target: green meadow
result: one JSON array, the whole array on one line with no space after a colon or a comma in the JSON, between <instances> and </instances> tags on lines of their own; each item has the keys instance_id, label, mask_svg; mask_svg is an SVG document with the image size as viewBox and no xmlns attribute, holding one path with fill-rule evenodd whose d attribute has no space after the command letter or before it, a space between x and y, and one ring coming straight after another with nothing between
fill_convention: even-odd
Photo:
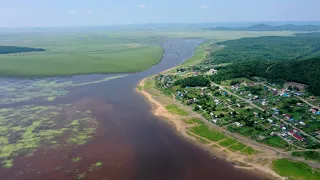
<instances>
[{"instance_id":1,"label":"green meadow","mask_svg":"<svg viewBox=\"0 0 320 180\"><path fill-rule=\"evenodd\" d=\"M316 180L320 179L320 174L319 170L313 169L306 164L301 162L292 161L287 159L280 159L273 161L272 166L273 164L273 169L280 175L286 177L290 179L303 180Z\"/></svg>"},{"instance_id":2,"label":"green meadow","mask_svg":"<svg viewBox=\"0 0 320 180\"><path fill-rule=\"evenodd\" d=\"M173 104L171 104L164 107L171 113L176 114L182 116L187 116L188 114L187 112L181 109L177 106Z\"/></svg>"},{"instance_id":3,"label":"green meadow","mask_svg":"<svg viewBox=\"0 0 320 180\"><path fill-rule=\"evenodd\" d=\"M46 51L40 52L32 52L5 54L0 54L0 76L19 77L32 77L61 76L82 74L113 73L127 73L143 71L160 62L164 52L161 43L169 39L178 38L200 38L206 40L213 40L220 41L230 39L237 39L243 37L250 37L276 35L292 35L292 32L242 32L212 31L196 29L148 29L129 29L121 28L117 29L107 28L44 28L37 31L35 30L11 32L0 32L0 46L11 46L37 48L41 48ZM210 41L205 41L205 43L196 49L197 58L189 60L189 64L204 56L203 50Z\"/></svg>"}]
</instances>

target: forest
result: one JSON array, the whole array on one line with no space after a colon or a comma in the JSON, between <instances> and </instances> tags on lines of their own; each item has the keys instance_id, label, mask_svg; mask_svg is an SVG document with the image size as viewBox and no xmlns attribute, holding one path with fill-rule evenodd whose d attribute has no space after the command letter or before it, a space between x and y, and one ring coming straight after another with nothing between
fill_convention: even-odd
<instances>
[{"instance_id":1,"label":"forest","mask_svg":"<svg viewBox=\"0 0 320 180\"><path fill-rule=\"evenodd\" d=\"M315 95L320 95L320 33L307 33L303 34L297 34L296 36L286 37L269 37L247 38L222 42L218 44L225 46L223 50L210 54L208 59L209 63L219 64L220 63L233 63L230 65L217 68L220 72L210 78L216 82L219 82L227 79L258 76L266 78L270 81L278 83L283 83L287 81L292 81L308 85L308 90Z\"/></svg>"},{"instance_id":2,"label":"forest","mask_svg":"<svg viewBox=\"0 0 320 180\"><path fill-rule=\"evenodd\" d=\"M198 87L196 86L202 87L210 85L210 81L208 79L203 76L192 76L194 77L189 77L182 79L178 80L173 84L175 85L179 85L184 88L185 87L189 86L190 87Z\"/></svg>"},{"instance_id":3,"label":"forest","mask_svg":"<svg viewBox=\"0 0 320 180\"><path fill-rule=\"evenodd\" d=\"M218 82L229 79L233 78L248 77L258 76L266 78L270 81L278 83L283 83L287 81L291 81L301 83L308 85L308 90L315 95L320 96L320 58L313 58L305 60L284 61L280 62L276 61L252 61L240 62L221 68L216 75L211 76L211 80Z\"/></svg>"},{"instance_id":4,"label":"forest","mask_svg":"<svg viewBox=\"0 0 320 180\"><path fill-rule=\"evenodd\" d=\"M19 53L32 52L36 52L45 51L45 49L39 48L22 47L11 46L0 46L0 54L4 54Z\"/></svg>"},{"instance_id":5,"label":"forest","mask_svg":"<svg viewBox=\"0 0 320 180\"><path fill-rule=\"evenodd\" d=\"M226 41L218 43L216 44L224 46L224 50L212 53L209 56L209 61L216 63L226 63L248 61L253 61L257 60L262 61L284 61L291 60L306 59L316 57L320 57L320 33L308 33L304 34L296 34L296 36L278 36L251 38L242 38L242 39Z\"/></svg>"}]
</instances>

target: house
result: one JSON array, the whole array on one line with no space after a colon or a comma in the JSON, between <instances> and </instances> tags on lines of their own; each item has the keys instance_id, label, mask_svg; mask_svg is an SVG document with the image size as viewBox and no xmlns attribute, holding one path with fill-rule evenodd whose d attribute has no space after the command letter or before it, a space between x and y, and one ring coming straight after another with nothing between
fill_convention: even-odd
<instances>
[{"instance_id":1,"label":"house","mask_svg":"<svg viewBox=\"0 0 320 180\"><path fill-rule=\"evenodd\" d=\"M235 86L231 86L231 90L238 90L239 89L239 85L233 85Z\"/></svg>"},{"instance_id":2,"label":"house","mask_svg":"<svg viewBox=\"0 0 320 180\"><path fill-rule=\"evenodd\" d=\"M296 105L301 107L302 105L302 103L297 103Z\"/></svg>"},{"instance_id":3,"label":"house","mask_svg":"<svg viewBox=\"0 0 320 180\"><path fill-rule=\"evenodd\" d=\"M270 135L270 136L274 136L275 134L275 132L271 132Z\"/></svg>"},{"instance_id":4,"label":"house","mask_svg":"<svg viewBox=\"0 0 320 180\"><path fill-rule=\"evenodd\" d=\"M269 119L266 120L270 123L273 123L273 120Z\"/></svg>"},{"instance_id":5,"label":"house","mask_svg":"<svg viewBox=\"0 0 320 180\"><path fill-rule=\"evenodd\" d=\"M253 98L253 100L255 100L259 99L259 96L257 95L256 94Z\"/></svg>"},{"instance_id":6,"label":"house","mask_svg":"<svg viewBox=\"0 0 320 180\"><path fill-rule=\"evenodd\" d=\"M193 103L194 102L193 99L190 99L185 102L189 105Z\"/></svg>"},{"instance_id":7,"label":"house","mask_svg":"<svg viewBox=\"0 0 320 180\"><path fill-rule=\"evenodd\" d=\"M281 96L284 97L290 97L290 94L286 93L282 93Z\"/></svg>"},{"instance_id":8,"label":"house","mask_svg":"<svg viewBox=\"0 0 320 180\"><path fill-rule=\"evenodd\" d=\"M193 73L193 76L198 76L199 73L196 71Z\"/></svg>"},{"instance_id":9,"label":"house","mask_svg":"<svg viewBox=\"0 0 320 180\"><path fill-rule=\"evenodd\" d=\"M212 112L209 114L212 116L214 116L214 113Z\"/></svg>"},{"instance_id":10,"label":"house","mask_svg":"<svg viewBox=\"0 0 320 180\"><path fill-rule=\"evenodd\" d=\"M242 127L243 125L241 123L237 122L233 123L238 127Z\"/></svg>"},{"instance_id":11,"label":"house","mask_svg":"<svg viewBox=\"0 0 320 180\"><path fill-rule=\"evenodd\" d=\"M219 121L217 119L213 119L213 121L215 124Z\"/></svg>"},{"instance_id":12,"label":"house","mask_svg":"<svg viewBox=\"0 0 320 180\"><path fill-rule=\"evenodd\" d=\"M312 108L313 109L310 109L311 112L315 114L317 113L317 110Z\"/></svg>"},{"instance_id":13,"label":"house","mask_svg":"<svg viewBox=\"0 0 320 180\"><path fill-rule=\"evenodd\" d=\"M304 126L307 125L303 122L301 121L298 123Z\"/></svg>"},{"instance_id":14,"label":"house","mask_svg":"<svg viewBox=\"0 0 320 180\"><path fill-rule=\"evenodd\" d=\"M288 131L288 134L299 141L303 141L303 137L299 136L301 135L296 134L295 130L292 130Z\"/></svg>"},{"instance_id":15,"label":"house","mask_svg":"<svg viewBox=\"0 0 320 180\"><path fill-rule=\"evenodd\" d=\"M212 75L217 73L218 71L219 70L211 69L207 72L208 75Z\"/></svg>"},{"instance_id":16,"label":"house","mask_svg":"<svg viewBox=\"0 0 320 180\"><path fill-rule=\"evenodd\" d=\"M277 95L278 94L278 90L276 89L272 89L272 91L273 95Z\"/></svg>"},{"instance_id":17,"label":"house","mask_svg":"<svg viewBox=\"0 0 320 180\"><path fill-rule=\"evenodd\" d=\"M288 120L292 119L292 116L291 116L287 114L283 114L284 117Z\"/></svg>"}]
</instances>

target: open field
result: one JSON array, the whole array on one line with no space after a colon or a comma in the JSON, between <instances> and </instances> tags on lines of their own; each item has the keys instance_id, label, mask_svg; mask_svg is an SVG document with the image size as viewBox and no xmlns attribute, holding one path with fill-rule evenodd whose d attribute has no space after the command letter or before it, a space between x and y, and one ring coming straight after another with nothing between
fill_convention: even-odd
<instances>
[{"instance_id":1,"label":"open field","mask_svg":"<svg viewBox=\"0 0 320 180\"><path fill-rule=\"evenodd\" d=\"M292 152L291 154L296 157L301 157L307 160L311 160L315 161L320 162L320 152L314 151L301 151L303 152L295 151L297 152Z\"/></svg>"},{"instance_id":2,"label":"open field","mask_svg":"<svg viewBox=\"0 0 320 180\"><path fill-rule=\"evenodd\" d=\"M311 180L315 180L320 178L320 173L318 170L314 170L309 167L308 165L304 164L305 163L291 161L287 159L281 159L277 160L274 160L272 164L275 171L282 176L287 177L288 177L291 179Z\"/></svg>"},{"instance_id":3,"label":"open field","mask_svg":"<svg viewBox=\"0 0 320 180\"><path fill-rule=\"evenodd\" d=\"M0 55L0 76L17 76L21 77L50 76L102 73L126 73L143 71L158 63L161 59L164 50L160 46L163 41L172 38L199 38L207 40L215 40L219 41L229 39L237 39L243 37L251 37L267 35L292 35L292 32L238 32L208 31L192 29L177 29L173 30L165 29L158 30L150 29L131 30L127 29L81 28L46 28L36 31L31 29L29 33L15 32L0 32L0 45L7 46L15 46L35 48L41 48L45 50L44 52L14 53L12 54ZM207 55L203 51L201 47L196 50L197 58L187 62L192 62Z\"/></svg>"},{"instance_id":4,"label":"open field","mask_svg":"<svg viewBox=\"0 0 320 180\"><path fill-rule=\"evenodd\" d=\"M189 114L175 105L173 104L169 104L171 105L167 105L165 108L170 112L174 114L180 115L182 116L186 116Z\"/></svg>"}]
</instances>

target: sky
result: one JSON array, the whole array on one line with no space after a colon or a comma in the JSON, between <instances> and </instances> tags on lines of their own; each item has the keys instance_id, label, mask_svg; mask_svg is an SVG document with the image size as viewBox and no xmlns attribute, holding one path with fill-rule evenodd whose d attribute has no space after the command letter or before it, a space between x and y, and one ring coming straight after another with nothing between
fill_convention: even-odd
<instances>
[{"instance_id":1,"label":"sky","mask_svg":"<svg viewBox=\"0 0 320 180\"><path fill-rule=\"evenodd\" d=\"M320 0L0 0L0 27L35 27L58 26L80 26L103 25L138 24L155 23L193 23L216 22L249 22L272 21L320 21Z\"/></svg>"}]
</instances>

